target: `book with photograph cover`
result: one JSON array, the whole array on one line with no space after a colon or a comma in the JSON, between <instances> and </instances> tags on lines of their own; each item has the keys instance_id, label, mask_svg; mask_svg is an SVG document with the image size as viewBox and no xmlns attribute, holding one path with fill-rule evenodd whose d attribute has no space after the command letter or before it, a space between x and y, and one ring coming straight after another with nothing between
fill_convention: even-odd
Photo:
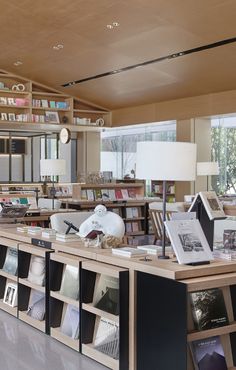
<instances>
[{"instance_id":1,"label":"book with photograph cover","mask_svg":"<svg viewBox=\"0 0 236 370\"><path fill-rule=\"evenodd\" d=\"M7 248L7 251L4 264L2 270L10 274L15 276L17 274L18 266L18 253L17 249L13 248Z\"/></svg>"},{"instance_id":2,"label":"book with photograph cover","mask_svg":"<svg viewBox=\"0 0 236 370\"><path fill-rule=\"evenodd\" d=\"M118 360L119 358L119 325L116 323L110 320L101 317L95 337L94 344L94 348L99 351L113 358Z\"/></svg>"},{"instance_id":3,"label":"book with photograph cover","mask_svg":"<svg viewBox=\"0 0 236 370\"><path fill-rule=\"evenodd\" d=\"M45 284L45 279L46 269L45 258L39 256L31 255L30 265L29 270L28 277L28 281L29 281L40 286L44 286Z\"/></svg>"},{"instance_id":4,"label":"book with photograph cover","mask_svg":"<svg viewBox=\"0 0 236 370\"><path fill-rule=\"evenodd\" d=\"M107 312L117 315L119 314L119 279L117 278L105 275L104 276L103 274L99 276L97 284L96 283L95 289L93 303L95 307Z\"/></svg>"},{"instance_id":5,"label":"book with photograph cover","mask_svg":"<svg viewBox=\"0 0 236 370\"><path fill-rule=\"evenodd\" d=\"M129 198L136 199L137 198L136 193L136 192L135 188L130 188L132 189L128 189L128 192Z\"/></svg>"},{"instance_id":6,"label":"book with photograph cover","mask_svg":"<svg viewBox=\"0 0 236 370\"><path fill-rule=\"evenodd\" d=\"M203 262L209 261L213 260L213 255L211 251L208 243L204 233L201 227L199 220L172 220L170 221L165 221L166 230L167 230L170 240L178 261L181 264L187 264Z\"/></svg>"},{"instance_id":7,"label":"book with photograph cover","mask_svg":"<svg viewBox=\"0 0 236 370\"><path fill-rule=\"evenodd\" d=\"M224 351L221 342L219 335L214 337L211 337L203 340L193 341L190 345L191 350L193 358L194 365L196 370L227 370L228 368L226 363Z\"/></svg>"},{"instance_id":8,"label":"book with photograph cover","mask_svg":"<svg viewBox=\"0 0 236 370\"><path fill-rule=\"evenodd\" d=\"M60 294L71 298L75 300L79 300L79 268L75 266L72 266L67 264L65 267L63 274L60 290Z\"/></svg>"},{"instance_id":9,"label":"book with photograph cover","mask_svg":"<svg viewBox=\"0 0 236 370\"><path fill-rule=\"evenodd\" d=\"M45 299L45 294L39 291L32 289L31 291L28 308L27 312L27 316L28 315L36 320L41 321L43 321L45 317L46 308Z\"/></svg>"},{"instance_id":10,"label":"book with photograph cover","mask_svg":"<svg viewBox=\"0 0 236 370\"><path fill-rule=\"evenodd\" d=\"M190 300L192 311L193 318L195 329L200 330L206 330L224 326L229 324L223 293L221 289L217 288L205 290L204 291L192 292L190 294Z\"/></svg>"},{"instance_id":11,"label":"book with photograph cover","mask_svg":"<svg viewBox=\"0 0 236 370\"><path fill-rule=\"evenodd\" d=\"M102 193L101 189L95 189L94 193L95 191L95 200L98 201L102 200Z\"/></svg>"},{"instance_id":12,"label":"book with photograph cover","mask_svg":"<svg viewBox=\"0 0 236 370\"><path fill-rule=\"evenodd\" d=\"M68 303L61 327L61 329L60 329L63 334L68 336L74 339L79 339L79 322L80 320L79 307L74 306Z\"/></svg>"},{"instance_id":13,"label":"book with photograph cover","mask_svg":"<svg viewBox=\"0 0 236 370\"><path fill-rule=\"evenodd\" d=\"M103 189L101 190L102 196L102 200L105 201L110 200L109 195L109 190L107 189Z\"/></svg>"},{"instance_id":14,"label":"book with photograph cover","mask_svg":"<svg viewBox=\"0 0 236 370\"><path fill-rule=\"evenodd\" d=\"M122 197L124 199L128 199L129 197L128 190L126 189L121 189Z\"/></svg>"},{"instance_id":15,"label":"book with photograph cover","mask_svg":"<svg viewBox=\"0 0 236 370\"><path fill-rule=\"evenodd\" d=\"M201 192L197 193L188 211L188 212L195 211L197 206L198 199L200 198L203 204L209 218L211 220L219 218L225 218L226 216L224 212L223 207L214 191L203 191L205 192Z\"/></svg>"}]
</instances>

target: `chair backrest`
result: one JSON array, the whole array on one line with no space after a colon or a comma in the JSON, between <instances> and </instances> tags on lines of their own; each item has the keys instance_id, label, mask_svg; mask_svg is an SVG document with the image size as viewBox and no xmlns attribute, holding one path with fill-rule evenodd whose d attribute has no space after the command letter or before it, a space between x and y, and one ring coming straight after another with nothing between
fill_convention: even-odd
<instances>
[{"instance_id":1,"label":"chair backrest","mask_svg":"<svg viewBox=\"0 0 236 370\"><path fill-rule=\"evenodd\" d=\"M64 222L64 220L71 222L77 227L79 228L80 225L89 217L94 213L92 212L68 212L66 213L59 213L53 214L50 218L51 224L51 228L55 230L60 233L65 233L68 227Z\"/></svg>"},{"instance_id":2,"label":"chair backrest","mask_svg":"<svg viewBox=\"0 0 236 370\"><path fill-rule=\"evenodd\" d=\"M185 212L184 202L176 202L172 203L166 203L166 210L172 212ZM163 203L162 201L160 202L153 202L149 203L149 209L163 210Z\"/></svg>"},{"instance_id":3,"label":"chair backrest","mask_svg":"<svg viewBox=\"0 0 236 370\"><path fill-rule=\"evenodd\" d=\"M52 209L53 207L53 201L52 199L44 198L39 198L38 201L38 207L41 208ZM54 209L60 209L61 207L61 201L57 199L54 199Z\"/></svg>"},{"instance_id":4,"label":"chair backrest","mask_svg":"<svg viewBox=\"0 0 236 370\"><path fill-rule=\"evenodd\" d=\"M152 224L155 237L155 244L157 240L162 240L163 228L163 215L162 210L154 209L149 209L149 213ZM171 214L174 212L172 211L166 211L166 220L170 220L171 218ZM169 239L167 233L166 236L166 241L169 242Z\"/></svg>"}]
</instances>

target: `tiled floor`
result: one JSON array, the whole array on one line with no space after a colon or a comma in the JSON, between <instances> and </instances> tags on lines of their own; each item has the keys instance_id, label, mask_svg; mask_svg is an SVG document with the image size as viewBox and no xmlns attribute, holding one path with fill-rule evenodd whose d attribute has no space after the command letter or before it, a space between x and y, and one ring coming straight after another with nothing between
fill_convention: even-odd
<instances>
[{"instance_id":1,"label":"tiled floor","mask_svg":"<svg viewBox=\"0 0 236 370\"><path fill-rule=\"evenodd\" d=\"M11 316L4 312L0 311L0 370L106 370L106 368L84 356L81 355L44 334Z\"/></svg>"}]
</instances>

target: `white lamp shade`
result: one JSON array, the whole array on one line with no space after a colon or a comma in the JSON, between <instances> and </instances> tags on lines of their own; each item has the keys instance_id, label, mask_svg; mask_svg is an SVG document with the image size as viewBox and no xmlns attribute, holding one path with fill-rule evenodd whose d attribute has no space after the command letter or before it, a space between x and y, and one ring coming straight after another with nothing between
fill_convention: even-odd
<instances>
[{"instance_id":1,"label":"white lamp shade","mask_svg":"<svg viewBox=\"0 0 236 370\"><path fill-rule=\"evenodd\" d=\"M218 162L198 162L197 165L197 176L203 176L218 175L219 173L219 167Z\"/></svg>"},{"instance_id":2,"label":"white lamp shade","mask_svg":"<svg viewBox=\"0 0 236 370\"><path fill-rule=\"evenodd\" d=\"M137 144L136 177L142 179L184 181L193 181L196 177L196 153L197 149L196 144L183 142L155 142L138 142Z\"/></svg>"},{"instance_id":3,"label":"white lamp shade","mask_svg":"<svg viewBox=\"0 0 236 370\"><path fill-rule=\"evenodd\" d=\"M65 160L57 159L44 159L40 160L40 175L43 176L56 176L65 175L66 173L66 162Z\"/></svg>"}]
</instances>

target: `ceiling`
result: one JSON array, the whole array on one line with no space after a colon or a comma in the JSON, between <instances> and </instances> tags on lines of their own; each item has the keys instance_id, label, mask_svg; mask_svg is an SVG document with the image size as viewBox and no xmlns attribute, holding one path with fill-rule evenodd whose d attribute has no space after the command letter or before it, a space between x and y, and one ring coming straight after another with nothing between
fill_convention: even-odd
<instances>
[{"instance_id":1,"label":"ceiling","mask_svg":"<svg viewBox=\"0 0 236 370\"><path fill-rule=\"evenodd\" d=\"M0 41L0 68L20 75L105 107L111 109L174 99L220 91L236 89L236 43L138 68L122 73L93 80L65 88L60 86L68 82L123 68L135 64L236 36L235 16L236 12L236 0L88 0L41 0L37 2L30 0L0 0L0 22L1 26ZM119 26L112 29L106 27L113 22L118 22ZM52 45L63 44L63 49L54 50ZM23 65L15 66L15 61L22 61Z\"/></svg>"}]
</instances>

